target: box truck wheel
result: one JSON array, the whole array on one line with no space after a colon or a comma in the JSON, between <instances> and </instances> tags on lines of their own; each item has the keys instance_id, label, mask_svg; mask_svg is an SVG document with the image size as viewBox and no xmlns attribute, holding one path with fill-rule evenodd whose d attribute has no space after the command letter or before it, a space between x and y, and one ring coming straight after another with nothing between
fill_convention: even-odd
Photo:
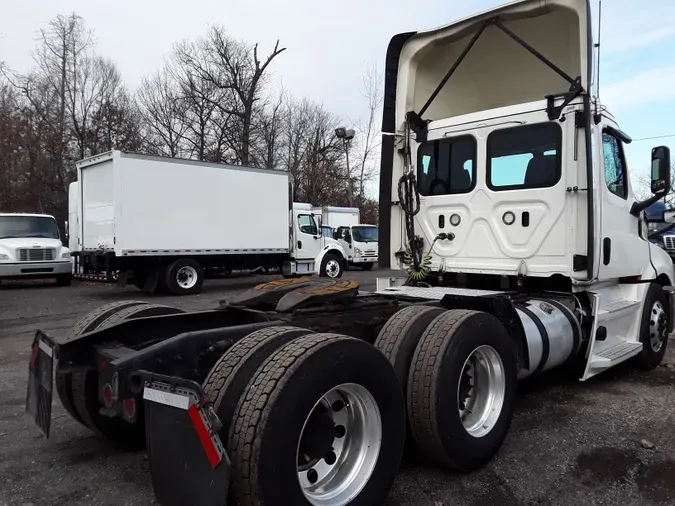
<instances>
[{"instance_id":1,"label":"box truck wheel","mask_svg":"<svg viewBox=\"0 0 675 506\"><path fill-rule=\"evenodd\" d=\"M238 504L244 506L266 504L370 506L383 503L393 482L401 459L405 432L403 396L393 369L384 356L371 345L358 339L332 334L311 334L294 339L272 353L256 372L234 414L230 442L233 490Z\"/></svg>"},{"instance_id":2,"label":"box truck wheel","mask_svg":"<svg viewBox=\"0 0 675 506\"><path fill-rule=\"evenodd\" d=\"M344 270L344 259L339 256L335 254L330 253L325 255L321 262L320 273L320 277L341 278Z\"/></svg>"},{"instance_id":3,"label":"box truck wheel","mask_svg":"<svg viewBox=\"0 0 675 506\"><path fill-rule=\"evenodd\" d=\"M484 312L461 310L445 311L433 320L422 336L414 353L408 378L407 393L408 418L413 436L424 453L452 469L461 472L468 472L484 466L499 449L508 431L513 411L517 379L515 343L497 317Z\"/></svg>"},{"instance_id":4,"label":"box truck wheel","mask_svg":"<svg viewBox=\"0 0 675 506\"><path fill-rule=\"evenodd\" d=\"M105 320L113 314L127 307L143 304L147 303L143 301L119 301L103 305L92 311L78 321L68 334L69 337L75 337L94 330ZM55 375L55 385L58 396L65 410L78 422L86 426L74 406L72 396L72 373L65 373L58 369L58 363Z\"/></svg>"},{"instance_id":5,"label":"box truck wheel","mask_svg":"<svg viewBox=\"0 0 675 506\"><path fill-rule=\"evenodd\" d=\"M120 418L112 418L102 415L99 411L101 407L98 392L99 384L97 370L93 367L88 370L72 373L71 382L71 397L73 401L73 405L82 423L100 436L110 439L122 447L133 449L141 448L144 443L144 426L142 418L142 403L137 402L138 415L139 419L134 423L129 423ZM96 329L103 329L126 319L182 313L183 311L179 309L156 304L141 303L123 308L110 314L96 325Z\"/></svg>"},{"instance_id":6,"label":"box truck wheel","mask_svg":"<svg viewBox=\"0 0 675 506\"><path fill-rule=\"evenodd\" d=\"M200 293L204 278L204 271L201 265L196 261L192 259L178 259L168 265L164 273L164 285L171 294L178 295L188 295Z\"/></svg>"},{"instance_id":7,"label":"box truck wheel","mask_svg":"<svg viewBox=\"0 0 675 506\"><path fill-rule=\"evenodd\" d=\"M211 370L204 381L203 387L206 394L214 406L223 426L220 432L222 440L227 448L231 421L239 400L243 395L250 380L260 366L268 357L271 353L292 339L311 332L310 330L289 326L280 326L257 330L240 340L225 352Z\"/></svg>"},{"instance_id":8,"label":"box truck wheel","mask_svg":"<svg viewBox=\"0 0 675 506\"><path fill-rule=\"evenodd\" d=\"M641 321L640 340L643 344L643 349L635 358L636 362L643 368L653 368L660 364L665 354L668 341L668 324L670 315L666 295L662 287L656 283L651 283L648 288L647 292Z\"/></svg>"}]
</instances>

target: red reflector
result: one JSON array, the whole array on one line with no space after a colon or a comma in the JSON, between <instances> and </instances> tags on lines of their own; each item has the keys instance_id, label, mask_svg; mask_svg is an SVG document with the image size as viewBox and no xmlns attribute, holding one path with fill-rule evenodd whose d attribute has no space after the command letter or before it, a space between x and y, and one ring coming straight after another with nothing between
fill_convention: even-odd
<instances>
[{"instance_id":1,"label":"red reflector","mask_svg":"<svg viewBox=\"0 0 675 506\"><path fill-rule=\"evenodd\" d=\"M220 456L203 421L196 405L192 404L188 409L188 413L196 430L200 440L212 467L216 467L220 461Z\"/></svg>"},{"instance_id":2,"label":"red reflector","mask_svg":"<svg viewBox=\"0 0 675 506\"><path fill-rule=\"evenodd\" d=\"M106 368L106 362L104 361L100 361L99 364L99 370L102 371Z\"/></svg>"},{"instance_id":3,"label":"red reflector","mask_svg":"<svg viewBox=\"0 0 675 506\"><path fill-rule=\"evenodd\" d=\"M111 385L106 383L103 388L103 393L104 403L107 408L108 408L112 407L113 403L113 392L112 387Z\"/></svg>"},{"instance_id":4,"label":"red reflector","mask_svg":"<svg viewBox=\"0 0 675 506\"><path fill-rule=\"evenodd\" d=\"M123 407L125 414L127 418L131 419L135 416L136 406L136 402L134 398L127 398L129 399L124 399L123 403Z\"/></svg>"}]
</instances>

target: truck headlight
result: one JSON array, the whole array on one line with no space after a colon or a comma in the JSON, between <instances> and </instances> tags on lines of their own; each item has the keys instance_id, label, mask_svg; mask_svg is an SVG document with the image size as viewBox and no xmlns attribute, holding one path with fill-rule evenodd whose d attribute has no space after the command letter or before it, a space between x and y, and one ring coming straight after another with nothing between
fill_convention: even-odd
<instances>
[{"instance_id":1,"label":"truck headlight","mask_svg":"<svg viewBox=\"0 0 675 506\"><path fill-rule=\"evenodd\" d=\"M360 248L355 248L354 251L355 251L355 255L358 256L362 256L362 250L358 249Z\"/></svg>"},{"instance_id":2,"label":"truck headlight","mask_svg":"<svg viewBox=\"0 0 675 506\"><path fill-rule=\"evenodd\" d=\"M0 253L0 261L6 261L10 260L10 259L9 255Z\"/></svg>"},{"instance_id":3,"label":"truck headlight","mask_svg":"<svg viewBox=\"0 0 675 506\"><path fill-rule=\"evenodd\" d=\"M63 252L61 256L62 259L67 259L71 258L71 253L69 252Z\"/></svg>"}]
</instances>

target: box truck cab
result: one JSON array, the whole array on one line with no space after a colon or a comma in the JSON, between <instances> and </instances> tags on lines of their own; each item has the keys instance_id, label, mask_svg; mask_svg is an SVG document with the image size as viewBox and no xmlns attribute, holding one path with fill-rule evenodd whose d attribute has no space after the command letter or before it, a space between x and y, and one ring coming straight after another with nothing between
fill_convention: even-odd
<instances>
[{"instance_id":1,"label":"box truck cab","mask_svg":"<svg viewBox=\"0 0 675 506\"><path fill-rule=\"evenodd\" d=\"M53 216L37 214L0 213L0 279L17 279L56 278L59 285L69 285L72 277L72 267L70 250L62 244L57 223Z\"/></svg>"}]
</instances>

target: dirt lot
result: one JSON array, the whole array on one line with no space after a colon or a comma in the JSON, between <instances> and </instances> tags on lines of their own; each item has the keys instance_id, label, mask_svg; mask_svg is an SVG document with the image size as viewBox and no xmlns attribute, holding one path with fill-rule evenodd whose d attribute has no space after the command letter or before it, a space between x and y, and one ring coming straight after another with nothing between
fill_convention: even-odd
<instances>
[{"instance_id":1,"label":"dirt lot","mask_svg":"<svg viewBox=\"0 0 675 506\"><path fill-rule=\"evenodd\" d=\"M646 373L626 365L583 383L559 374L545 375L530 383L522 384L510 435L498 456L484 469L469 476L445 472L427 462L404 463L386 506L515 505L583 505L592 504L625 505L675 504L675 345L672 341L663 366ZM51 439L46 441L23 413L30 341L37 327L52 333L66 332L78 318L99 305L113 300L149 298L134 289L77 282L67 289L43 284L3 286L0 290L0 505L73 505L77 504L142 505L154 503L144 452L128 454L114 448L71 420L55 400ZM201 295L177 299L149 297L154 301L172 304L187 309L211 308L229 294L246 289L265 278L249 277L208 281ZM360 281L363 289L373 289L376 273L349 272L349 276Z\"/></svg>"}]
</instances>

